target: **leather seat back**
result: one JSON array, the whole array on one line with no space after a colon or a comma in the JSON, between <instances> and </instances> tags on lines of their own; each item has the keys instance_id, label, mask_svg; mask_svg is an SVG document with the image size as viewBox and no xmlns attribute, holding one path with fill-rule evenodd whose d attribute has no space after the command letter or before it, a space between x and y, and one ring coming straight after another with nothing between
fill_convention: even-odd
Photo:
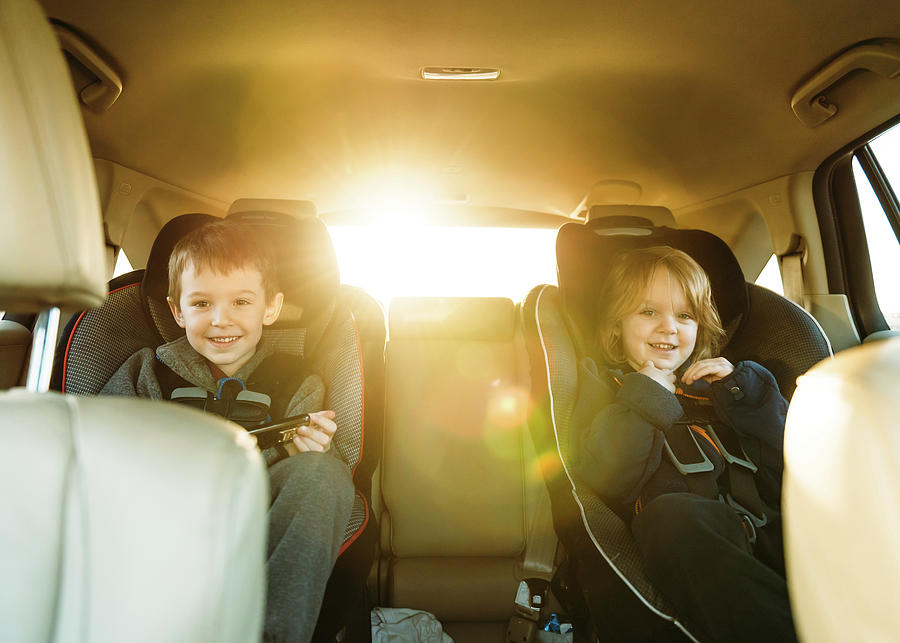
<instances>
[{"instance_id":1,"label":"leather seat back","mask_svg":"<svg viewBox=\"0 0 900 643\"><path fill-rule=\"evenodd\" d=\"M785 443L784 522L787 574L793 614L801 640L827 643L845 641L891 641L900 638L900 613L896 608L896 580L900 575L900 555L896 544L900 526L900 479L897 474L900 457L900 434L897 429L900 415L900 338L873 342L841 352L801 377L787 416Z\"/></svg>"},{"instance_id":2,"label":"leather seat back","mask_svg":"<svg viewBox=\"0 0 900 643\"><path fill-rule=\"evenodd\" d=\"M35 0L5 0L0 3L0 188L5 201L0 213L0 309L33 313L40 310L32 351L41 375L28 378L29 388L0 393L0 512L4 523L0 535L0 640L91 643L119 641L258 640L261 631L264 590L266 480L261 458L243 430L189 409L131 399L88 399L46 392L60 306L76 310L101 304L106 295L104 238L89 148L61 49Z\"/></svg>"},{"instance_id":3,"label":"leather seat back","mask_svg":"<svg viewBox=\"0 0 900 643\"><path fill-rule=\"evenodd\" d=\"M423 298L394 298L389 311L389 339L386 355L386 417L381 479L383 501L382 552L389 562L386 605L430 610L442 621L507 621L512 613L527 538L526 513L535 484L543 486L528 443L526 423L528 409L524 351L513 303L509 299Z\"/></svg>"}]
</instances>

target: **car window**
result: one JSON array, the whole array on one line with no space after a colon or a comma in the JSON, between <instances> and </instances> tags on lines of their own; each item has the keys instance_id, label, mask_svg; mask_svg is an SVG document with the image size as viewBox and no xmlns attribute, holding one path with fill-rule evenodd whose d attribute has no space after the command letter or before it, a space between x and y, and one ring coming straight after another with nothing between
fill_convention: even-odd
<instances>
[{"instance_id":1,"label":"car window","mask_svg":"<svg viewBox=\"0 0 900 643\"><path fill-rule=\"evenodd\" d=\"M113 278L117 277L123 274L125 274L134 270L123 249L119 249L113 274Z\"/></svg>"},{"instance_id":2,"label":"car window","mask_svg":"<svg viewBox=\"0 0 900 643\"><path fill-rule=\"evenodd\" d=\"M362 287L385 305L394 296L503 296L518 301L524 299L530 289L539 284L556 284L556 229L538 228L509 228L489 227L332 225L329 229L337 254L342 282Z\"/></svg>"},{"instance_id":3,"label":"car window","mask_svg":"<svg viewBox=\"0 0 900 643\"><path fill-rule=\"evenodd\" d=\"M896 285L896 278L900 271L900 241L887 213L860 162L861 151L853 160L853 170L859 198L877 300L883 316L892 330L900 330L900 290ZM896 126L870 142L867 148L873 154L890 190L895 196L900 185L900 126Z\"/></svg>"},{"instance_id":4,"label":"car window","mask_svg":"<svg viewBox=\"0 0 900 643\"><path fill-rule=\"evenodd\" d=\"M783 284L776 254L772 254L765 266L756 279L755 284L766 288L780 295L784 296Z\"/></svg>"}]
</instances>

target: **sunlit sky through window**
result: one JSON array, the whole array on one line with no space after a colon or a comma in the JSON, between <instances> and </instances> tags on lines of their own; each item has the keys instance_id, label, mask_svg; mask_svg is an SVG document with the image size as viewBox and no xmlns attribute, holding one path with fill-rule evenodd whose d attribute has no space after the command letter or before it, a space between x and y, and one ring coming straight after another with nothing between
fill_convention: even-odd
<instances>
[{"instance_id":1,"label":"sunlit sky through window","mask_svg":"<svg viewBox=\"0 0 900 643\"><path fill-rule=\"evenodd\" d=\"M373 296L386 305L393 296L500 296L522 301L533 286L546 283L556 285L555 229L424 226L410 225L386 226L355 226L336 225L328 227L339 259L342 282L363 287Z\"/></svg>"},{"instance_id":2,"label":"sunlit sky through window","mask_svg":"<svg viewBox=\"0 0 900 643\"><path fill-rule=\"evenodd\" d=\"M853 168L857 184L874 277L876 294L881 309L891 328L900 330L900 289L897 285L897 276L900 272L900 246L881 206L859 163L854 159ZM900 188L900 126L896 126L872 141L871 147L895 192Z\"/></svg>"}]
</instances>

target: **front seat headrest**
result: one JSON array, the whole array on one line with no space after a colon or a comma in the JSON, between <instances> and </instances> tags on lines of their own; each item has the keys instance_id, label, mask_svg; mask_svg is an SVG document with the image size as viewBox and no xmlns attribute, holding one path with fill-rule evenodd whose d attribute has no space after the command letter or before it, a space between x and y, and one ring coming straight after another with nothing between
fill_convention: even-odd
<instances>
[{"instance_id":1,"label":"front seat headrest","mask_svg":"<svg viewBox=\"0 0 900 643\"><path fill-rule=\"evenodd\" d=\"M71 80L58 42L36 2L4 2L0 2L0 116L4 142L0 147L0 192L3 200L3 234L0 238L0 310L30 312L49 307L78 308L102 305L106 294L106 259L101 214L89 146Z\"/></svg>"}]
</instances>

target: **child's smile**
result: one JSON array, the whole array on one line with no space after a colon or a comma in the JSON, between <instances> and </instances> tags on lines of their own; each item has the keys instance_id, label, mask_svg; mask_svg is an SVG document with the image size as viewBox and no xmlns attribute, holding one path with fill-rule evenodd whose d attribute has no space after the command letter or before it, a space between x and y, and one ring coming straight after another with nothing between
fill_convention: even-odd
<instances>
[{"instance_id":1,"label":"child's smile","mask_svg":"<svg viewBox=\"0 0 900 643\"><path fill-rule=\"evenodd\" d=\"M680 284L671 277L667 268L661 266L654 274L646 293L639 307L620 321L623 348L629 365L637 371L648 361L652 361L657 369L674 371L687 361L695 348L698 325L691 307Z\"/></svg>"}]
</instances>

